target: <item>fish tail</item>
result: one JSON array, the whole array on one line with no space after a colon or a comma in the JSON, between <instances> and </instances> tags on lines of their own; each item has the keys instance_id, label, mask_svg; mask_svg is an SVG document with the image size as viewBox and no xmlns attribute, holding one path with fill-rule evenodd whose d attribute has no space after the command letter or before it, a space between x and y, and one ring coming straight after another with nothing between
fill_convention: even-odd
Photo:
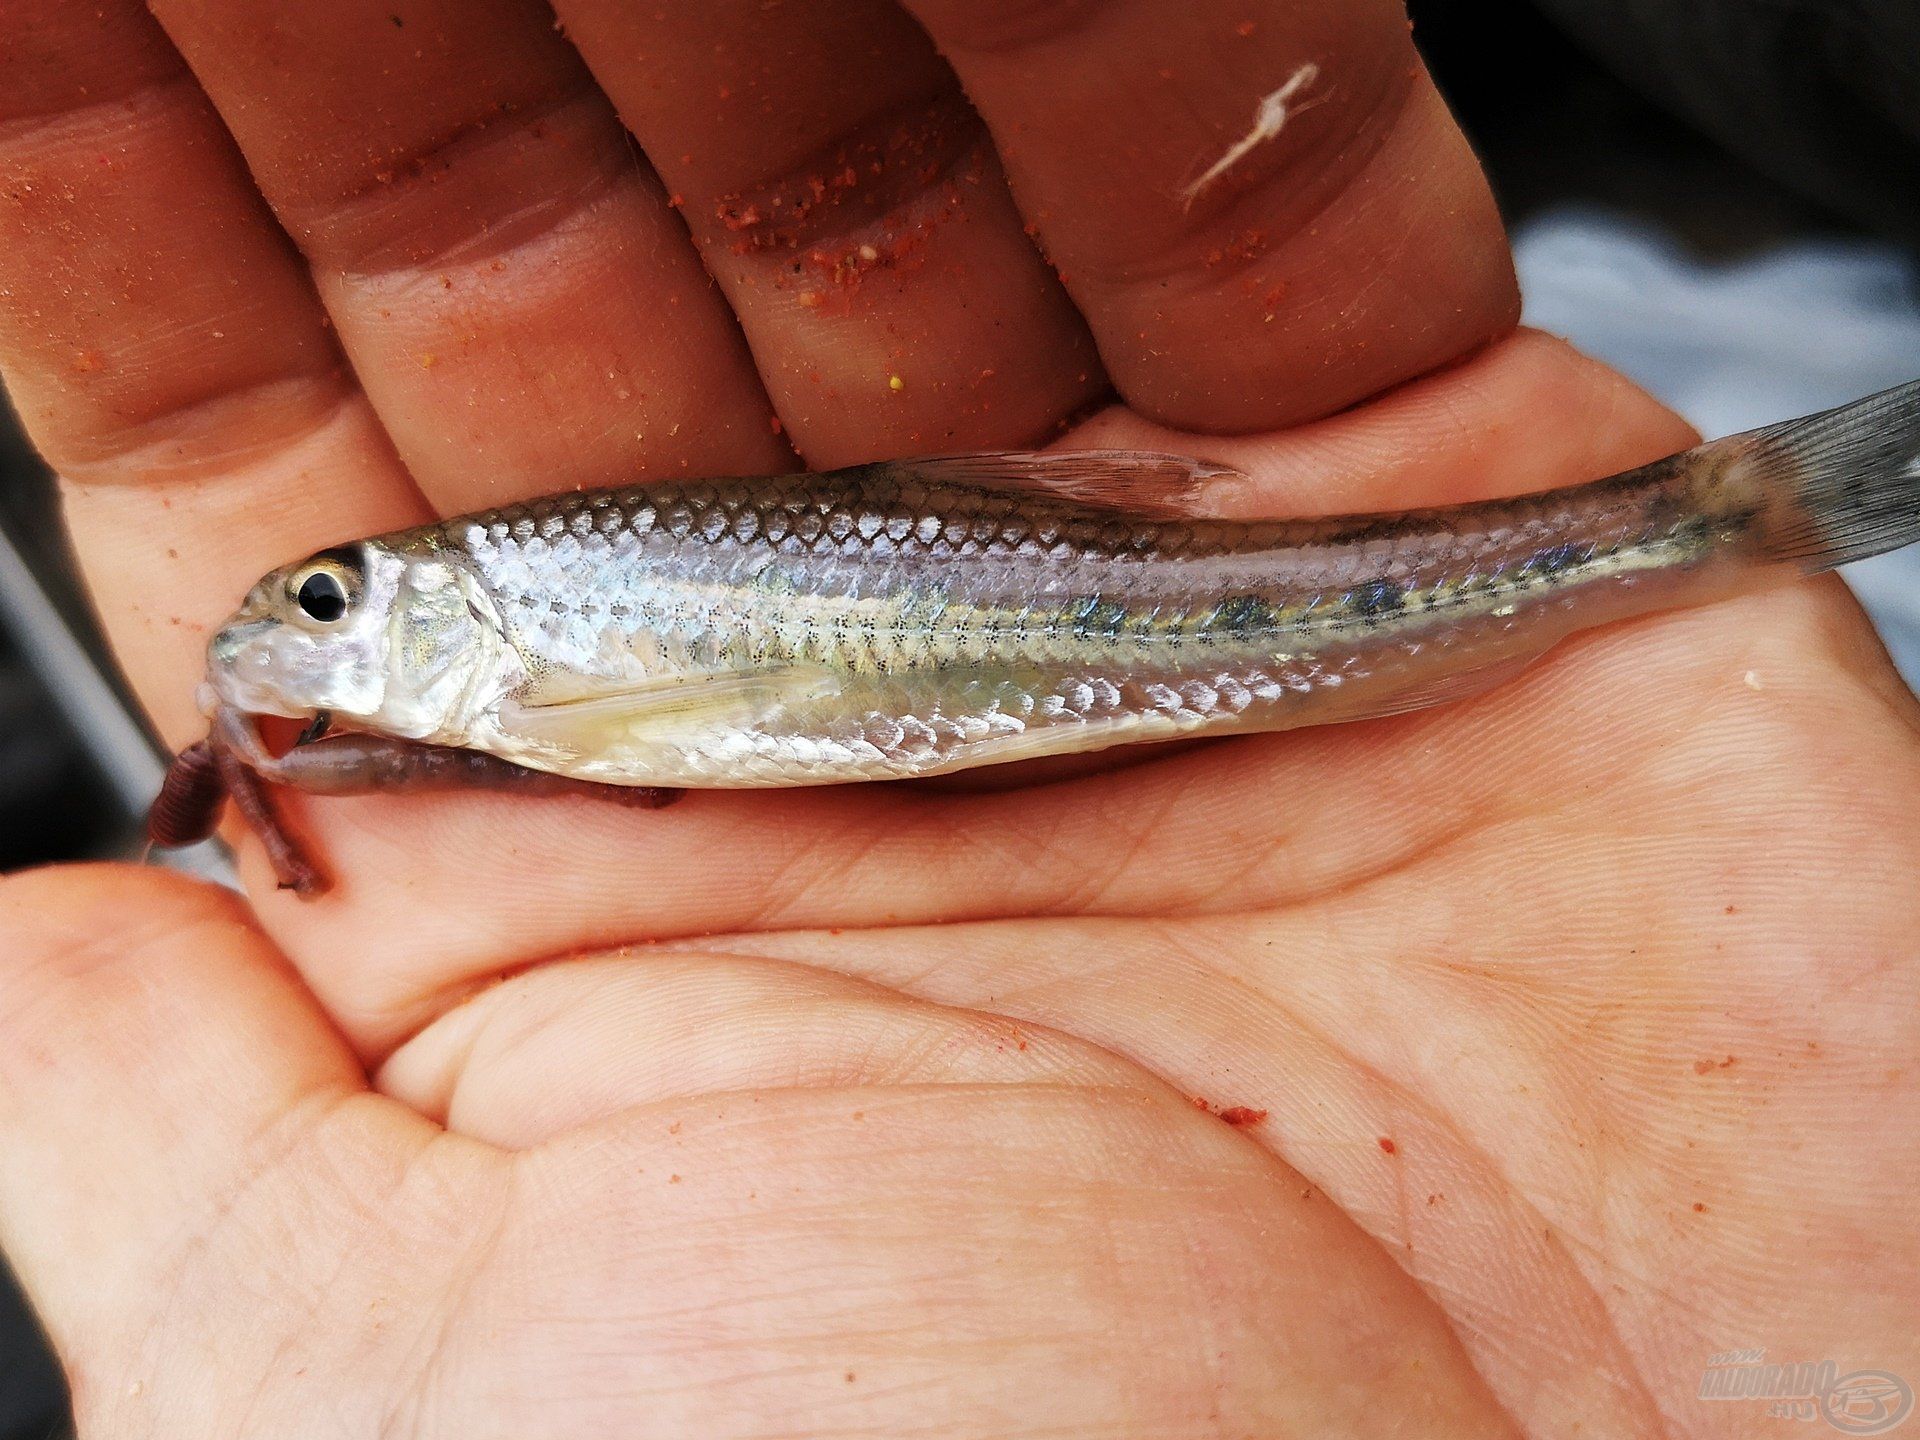
<instances>
[{"instance_id":1,"label":"fish tail","mask_svg":"<svg viewBox=\"0 0 1920 1440\"><path fill-rule=\"evenodd\" d=\"M1891 551L1920 540L1920 380L1837 409L1769 427L1706 447L1728 462L1722 472L1735 492L1749 496L1755 508L1749 538L1765 560L1816 573Z\"/></svg>"}]
</instances>

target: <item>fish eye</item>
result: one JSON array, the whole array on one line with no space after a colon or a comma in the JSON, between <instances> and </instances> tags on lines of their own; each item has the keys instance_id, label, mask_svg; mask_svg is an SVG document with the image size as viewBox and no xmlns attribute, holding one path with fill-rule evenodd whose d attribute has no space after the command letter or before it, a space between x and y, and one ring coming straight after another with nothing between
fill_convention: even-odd
<instances>
[{"instance_id":1,"label":"fish eye","mask_svg":"<svg viewBox=\"0 0 1920 1440\"><path fill-rule=\"evenodd\" d=\"M311 618L322 623L332 623L344 616L347 606L346 592L338 577L328 571L318 571L308 576L302 583L297 593L297 604Z\"/></svg>"},{"instance_id":2,"label":"fish eye","mask_svg":"<svg viewBox=\"0 0 1920 1440\"><path fill-rule=\"evenodd\" d=\"M294 575L288 586L293 601L307 618L321 625L332 625L343 619L349 610L355 587L355 573L336 560L317 560Z\"/></svg>"}]
</instances>

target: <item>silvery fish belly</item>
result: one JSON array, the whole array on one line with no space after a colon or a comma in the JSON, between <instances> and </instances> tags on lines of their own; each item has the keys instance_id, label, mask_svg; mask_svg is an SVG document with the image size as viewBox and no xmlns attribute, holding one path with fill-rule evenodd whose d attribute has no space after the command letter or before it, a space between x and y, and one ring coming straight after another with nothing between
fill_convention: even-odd
<instances>
[{"instance_id":1,"label":"silvery fish belly","mask_svg":"<svg viewBox=\"0 0 1920 1440\"><path fill-rule=\"evenodd\" d=\"M921 775L1141 741L1266 730L1403 712L1487 687L1577 628L1712 597L1906 543L1920 530L1920 389L1909 387L1847 409L1721 442L1627 475L1522 500L1385 516L1255 524L1189 517L1220 470L1195 461L1123 453L992 455L872 465L825 475L667 484L553 497L346 546L267 577L211 647L214 703L251 714L329 715L350 729L484 751L522 766L609 784L702 787L786 786Z\"/></svg>"}]
</instances>

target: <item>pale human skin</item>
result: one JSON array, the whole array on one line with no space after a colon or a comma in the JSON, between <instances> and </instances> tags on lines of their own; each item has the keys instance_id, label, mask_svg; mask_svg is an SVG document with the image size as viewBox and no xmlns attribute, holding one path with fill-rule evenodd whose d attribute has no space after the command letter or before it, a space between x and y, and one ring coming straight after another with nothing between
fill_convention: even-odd
<instances>
[{"instance_id":1,"label":"pale human skin","mask_svg":"<svg viewBox=\"0 0 1920 1440\"><path fill-rule=\"evenodd\" d=\"M341 883L311 905L276 893L247 841L248 903L150 869L68 868L0 881L0 1234L70 1372L83 1436L740 1436L1753 1435L1764 1407L1696 1398L1708 1356L1734 1347L1920 1378L1917 1060L1920 1056L1920 713L1838 581L1598 632L1488 699L1400 721L1224 743L1011 790L695 795L667 812L483 795L288 802ZM64 477L73 535L118 654L170 743L189 741L203 637L260 572L327 543L498 500L645 474L759 472L904 452L1030 444L1116 386L1074 441L1198 450L1255 476L1215 506L1252 514L1397 507L1582 481L1683 447L1686 427L1605 369L1524 331L1496 212L1388 1L910 0L959 71L1011 170L1018 208L921 33L881 0L658 6L562 0L569 43L531 0L154 0L177 56L137 0L0 0L0 368L37 442ZM834 135L920 129L851 189L940 213L908 252L829 204L800 250L739 244L746 189L770 175L836 176ZM1307 59L1320 87L1188 209L1181 194ZM671 194L725 288L707 287Z\"/></svg>"}]
</instances>

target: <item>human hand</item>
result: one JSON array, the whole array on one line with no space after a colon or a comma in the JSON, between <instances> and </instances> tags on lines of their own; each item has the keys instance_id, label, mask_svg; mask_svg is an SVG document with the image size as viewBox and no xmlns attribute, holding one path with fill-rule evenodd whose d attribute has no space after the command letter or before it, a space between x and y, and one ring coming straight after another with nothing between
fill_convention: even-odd
<instances>
[{"instance_id":1,"label":"human hand","mask_svg":"<svg viewBox=\"0 0 1920 1440\"><path fill-rule=\"evenodd\" d=\"M88 869L0 883L0 1230L73 1374L84 1433L530 1435L1477 1433L1746 1434L1753 1410L1695 1399L1708 1354L1733 1347L1914 1375L1915 932L1920 718L1842 589L1831 581L1591 635L1487 700L1405 720L1215 745L1019 790L697 794L666 813L488 795L286 801L341 883L311 906L280 895L245 848L256 909L152 873ZM262 570L328 542L525 495L649 474L756 472L887 454L1029 444L1114 386L1131 403L1081 424L1071 443L1199 450L1255 477L1208 502L1240 513L1388 509L1575 482L1681 448L1680 422L1550 339L1515 332L1511 266L1484 185L1387 4L913 3L967 81L991 142L916 28L888 3L560 6L592 75L527 0L157 1L194 81L134 0L0 6L0 362L21 412L64 478L75 537L118 652L170 741L189 740L203 636ZM1274 91L1312 62L1284 127L1185 202Z\"/></svg>"}]
</instances>

